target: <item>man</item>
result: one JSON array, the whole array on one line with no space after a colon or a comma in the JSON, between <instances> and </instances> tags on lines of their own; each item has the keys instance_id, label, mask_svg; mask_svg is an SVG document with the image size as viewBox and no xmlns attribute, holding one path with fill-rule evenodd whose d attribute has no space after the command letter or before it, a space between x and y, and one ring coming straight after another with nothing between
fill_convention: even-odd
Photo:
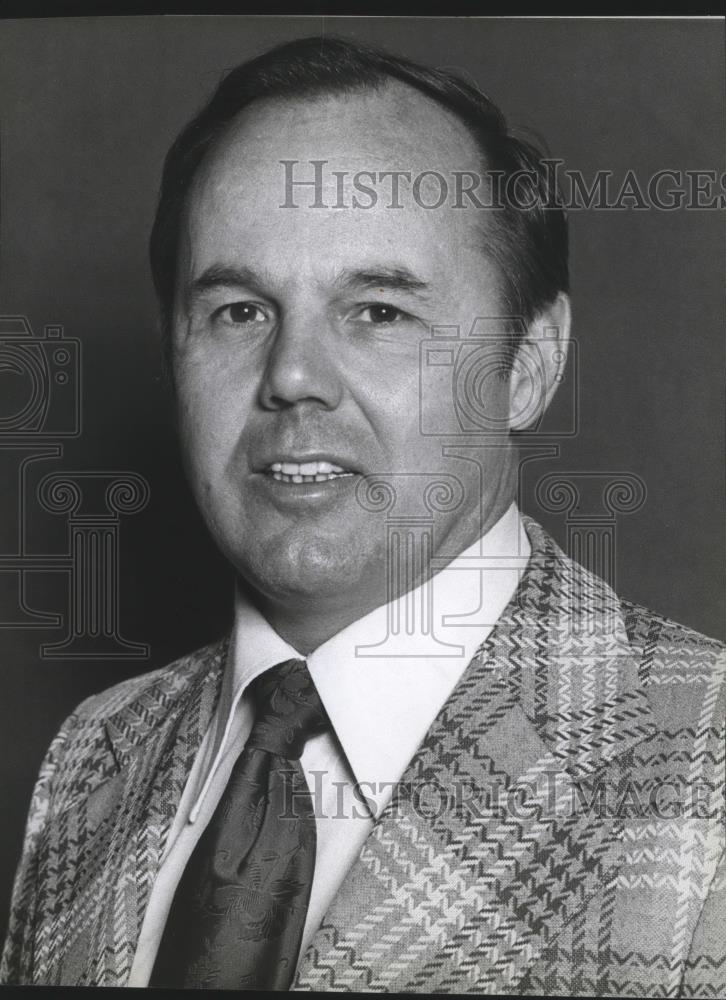
<instances>
[{"instance_id":1,"label":"man","mask_svg":"<svg viewBox=\"0 0 726 1000\"><path fill-rule=\"evenodd\" d=\"M4 983L501 993L719 995L726 990L724 847L724 657L720 644L617 598L606 584L569 559L535 522L516 511L517 435L537 423L557 387L570 329L565 219L535 149L511 136L492 102L457 78L339 40L291 42L232 72L169 152L152 239L152 262L189 481L213 536L238 573L234 625L229 638L87 700L68 719L48 751L33 798L2 966Z\"/></svg>"}]
</instances>

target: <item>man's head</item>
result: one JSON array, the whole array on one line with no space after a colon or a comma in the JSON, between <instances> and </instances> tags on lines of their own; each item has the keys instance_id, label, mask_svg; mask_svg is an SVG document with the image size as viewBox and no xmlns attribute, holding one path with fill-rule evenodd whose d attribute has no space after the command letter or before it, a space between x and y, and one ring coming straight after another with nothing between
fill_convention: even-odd
<instances>
[{"instance_id":1,"label":"man's head","mask_svg":"<svg viewBox=\"0 0 726 1000\"><path fill-rule=\"evenodd\" d=\"M314 39L285 45L229 73L208 105L182 133L167 158L151 250L178 407L182 440L192 487L216 541L274 618L295 607L301 616L322 611L332 622L331 632L386 600L386 535L383 519L360 504L362 477L392 476L400 516L420 513L421 474L453 476L461 485L462 503L437 525L435 554L453 556L494 523L512 499L515 459L509 433L534 392L545 406L555 387L547 360L541 383L533 387L533 365L501 363L523 349L504 329L507 351L492 354L495 372L478 391L491 424L477 463L444 455L442 437L421 433L421 346L436 327L458 328L464 338L480 317L520 317L533 338L546 326L568 333L566 225L549 178L533 148L508 135L502 115L478 90L452 77L342 41ZM429 170L445 177L522 174L537 197L482 210L472 199L436 204L440 193ZM387 198L361 199L355 176L396 172L424 178L416 194L401 190L397 208ZM318 188L291 204L286 186L291 161L301 166L321 163ZM426 400L434 425L447 426L453 403L450 394Z\"/></svg>"}]
</instances>

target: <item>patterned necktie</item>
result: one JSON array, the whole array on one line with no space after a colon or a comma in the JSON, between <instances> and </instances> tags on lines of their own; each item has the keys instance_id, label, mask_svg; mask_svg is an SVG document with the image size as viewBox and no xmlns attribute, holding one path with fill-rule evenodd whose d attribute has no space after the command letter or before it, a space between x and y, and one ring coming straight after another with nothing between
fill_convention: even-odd
<instances>
[{"instance_id":1,"label":"patterned necktie","mask_svg":"<svg viewBox=\"0 0 726 1000\"><path fill-rule=\"evenodd\" d=\"M264 672L250 686L256 710L254 725L213 816L192 853L176 891L149 985L159 987L288 990L295 971L309 900L315 862L316 838L313 804L299 759L307 739L330 725L304 660L289 660Z\"/></svg>"}]
</instances>

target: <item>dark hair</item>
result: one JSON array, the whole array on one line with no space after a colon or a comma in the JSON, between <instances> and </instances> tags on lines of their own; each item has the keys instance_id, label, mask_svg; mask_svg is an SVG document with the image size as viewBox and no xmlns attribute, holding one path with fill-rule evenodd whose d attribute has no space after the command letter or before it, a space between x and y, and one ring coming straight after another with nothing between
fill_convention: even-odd
<instances>
[{"instance_id":1,"label":"dark hair","mask_svg":"<svg viewBox=\"0 0 726 1000\"><path fill-rule=\"evenodd\" d=\"M241 110L257 100L276 97L301 98L379 88L392 79L405 82L453 113L469 130L482 152L488 171L498 174L505 180L517 174L525 190L516 205L506 198L499 208L487 213L487 223L491 223L493 238L488 250L501 271L503 302L508 314L529 322L562 291L568 291L568 248L567 225L554 178L534 145L511 134L500 110L476 87L452 73L431 69L386 52L341 39L312 37L280 45L228 72L207 104L179 135L166 156L157 210L150 241L151 270L161 308L165 353L168 349L175 284L179 230L187 196L200 164L214 143Z\"/></svg>"}]
</instances>

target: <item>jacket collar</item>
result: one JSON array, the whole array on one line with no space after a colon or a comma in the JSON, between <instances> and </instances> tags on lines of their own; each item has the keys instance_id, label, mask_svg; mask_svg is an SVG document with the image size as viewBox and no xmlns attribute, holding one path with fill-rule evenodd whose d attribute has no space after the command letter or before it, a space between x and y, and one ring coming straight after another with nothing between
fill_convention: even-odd
<instances>
[{"instance_id":1,"label":"jacket collar","mask_svg":"<svg viewBox=\"0 0 726 1000\"><path fill-rule=\"evenodd\" d=\"M148 684L130 700L124 702L105 719L105 728L110 752L117 769L125 769L141 750L146 751L150 742L156 741L169 732L176 732L178 744L194 754L199 747L213 714L219 695L228 646L228 636L203 650L189 655L174 664L173 669L165 668L153 674Z\"/></svg>"},{"instance_id":2,"label":"jacket collar","mask_svg":"<svg viewBox=\"0 0 726 1000\"><path fill-rule=\"evenodd\" d=\"M95 890L105 897L104 912L124 914L122 925L103 917L92 932L100 936L86 946L80 942L78 950L85 951L87 956L102 956L100 969L96 964L88 982L123 986L128 981L142 922L184 786L214 712L219 693L228 644L226 638L152 675L151 682L132 698L121 703L105 720L105 748L98 772L112 778L97 793L103 797L107 788L118 798L115 823L118 849L109 852L103 871L99 872ZM93 798L86 799L91 810Z\"/></svg>"}]
</instances>

